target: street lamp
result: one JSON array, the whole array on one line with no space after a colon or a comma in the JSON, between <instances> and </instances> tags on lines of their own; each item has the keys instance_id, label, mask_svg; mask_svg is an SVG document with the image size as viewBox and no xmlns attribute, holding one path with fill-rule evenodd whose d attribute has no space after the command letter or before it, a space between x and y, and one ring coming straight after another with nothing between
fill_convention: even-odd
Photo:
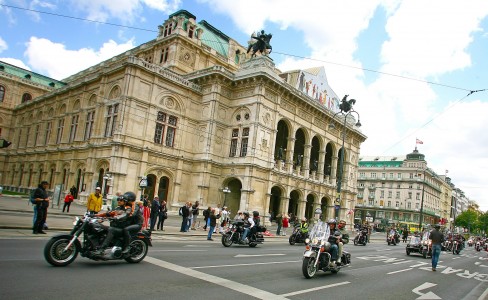
<instances>
[{"instance_id":1,"label":"street lamp","mask_svg":"<svg viewBox=\"0 0 488 300\"><path fill-rule=\"evenodd\" d=\"M424 167L423 171L422 188L421 204L420 208L419 223L419 230L422 231L423 215L424 199L425 181L425 173L426 169ZM420 181L420 179L417 180Z\"/></svg>"},{"instance_id":2,"label":"street lamp","mask_svg":"<svg viewBox=\"0 0 488 300\"><path fill-rule=\"evenodd\" d=\"M147 176L146 178L146 176L142 176L140 182L139 181L139 186L141 189L141 196L140 198L142 202L143 200L144 189L148 186Z\"/></svg>"},{"instance_id":3,"label":"street lamp","mask_svg":"<svg viewBox=\"0 0 488 300\"><path fill-rule=\"evenodd\" d=\"M347 120L347 117L353 113L357 114L357 121L355 125L357 127L361 126L359 119L359 114L353 108L353 106L357 101L354 99L347 100L348 95L345 95L342 100L342 102L339 106L340 111L333 115L333 119L338 115L344 116L341 153L339 168L339 175L337 179L337 193L335 203L335 218L338 219L340 210L341 198L341 188L343 176L344 158L345 151L344 151ZM329 129L335 128L335 125L332 123L329 124Z\"/></svg>"},{"instance_id":4,"label":"street lamp","mask_svg":"<svg viewBox=\"0 0 488 300\"><path fill-rule=\"evenodd\" d=\"M221 207L225 207L226 205L227 194L231 193L231 190L227 187L225 187L222 191L224 194L224 199L223 206Z\"/></svg>"},{"instance_id":5,"label":"street lamp","mask_svg":"<svg viewBox=\"0 0 488 300\"><path fill-rule=\"evenodd\" d=\"M104 192L103 197L106 201L107 198L108 188L107 182L112 179L111 174L107 173L103 176L104 184Z\"/></svg>"}]
</instances>

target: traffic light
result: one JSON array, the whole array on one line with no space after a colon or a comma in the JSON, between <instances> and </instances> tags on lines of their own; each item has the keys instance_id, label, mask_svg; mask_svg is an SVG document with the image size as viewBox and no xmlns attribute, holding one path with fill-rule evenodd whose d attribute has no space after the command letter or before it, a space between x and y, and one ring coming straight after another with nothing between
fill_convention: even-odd
<instances>
[{"instance_id":1,"label":"traffic light","mask_svg":"<svg viewBox=\"0 0 488 300\"><path fill-rule=\"evenodd\" d=\"M7 141L8 140L2 139L0 139L0 148L5 148L9 147L12 143Z\"/></svg>"}]
</instances>

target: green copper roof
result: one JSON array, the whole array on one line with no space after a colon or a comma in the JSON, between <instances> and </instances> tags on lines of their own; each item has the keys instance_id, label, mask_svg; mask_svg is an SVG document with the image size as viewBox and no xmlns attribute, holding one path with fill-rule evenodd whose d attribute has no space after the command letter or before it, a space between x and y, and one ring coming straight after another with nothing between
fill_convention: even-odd
<instances>
[{"instance_id":1,"label":"green copper roof","mask_svg":"<svg viewBox=\"0 0 488 300\"><path fill-rule=\"evenodd\" d=\"M361 167L401 167L403 163L403 161L359 161L358 166Z\"/></svg>"},{"instance_id":2,"label":"green copper roof","mask_svg":"<svg viewBox=\"0 0 488 300\"><path fill-rule=\"evenodd\" d=\"M229 42L230 38L226 35L214 27L204 20L198 23L198 27L203 29L203 34L201 38L202 43L210 47L223 56L228 57Z\"/></svg>"},{"instance_id":3,"label":"green copper roof","mask_svg":"<svg viewBox=\"0 0 488 300\"><path fill-rule=\"evenodd\" d=\"M46 86L52 88L58 88L66 85L66 83L62 82L28 70L12 65L2 61L0 61L0 72L4 72L17 77L26 79L38 84Z\"/></svg>"}]
</instances>

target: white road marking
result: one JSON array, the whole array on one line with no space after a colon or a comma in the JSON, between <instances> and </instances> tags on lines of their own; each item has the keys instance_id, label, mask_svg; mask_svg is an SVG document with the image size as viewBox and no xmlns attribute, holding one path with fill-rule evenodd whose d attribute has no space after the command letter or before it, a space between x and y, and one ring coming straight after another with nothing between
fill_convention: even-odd
<instances>
[{"instance_id":1,"label":"white road marking","mask_svg":"<svg viewBox=\"0 0 488 300\"><path fill-rule=\"evenodd\" d=\"M432 292L428 292L424 294L425 293L420 292L420 290L427 289L435 286L438 285L433 283L427 282L424 283L411 291L415 293L418 295L420 295L421 296L415 299L443 299L441 298Z\"/></svg>"},{"instance_id":2,"label":"white road marking","mask_svg":"<svg viewBox=\"0 0 488 300\"><path fill-rule=\"evenodd\" d=\"M177 265L161 260L151 257L146 257L145 261L154 265L176 272L218 285L247 295L251 295L256 298L265 300L270 299L287 299L285 296L278 295L247 285L236 282L223 278L201 272Z\"/></svg>"},{"instance_id":3,"label":"white road marking","mask_svg":"<svg viewBox=\"0 0 488 300\"><path fill-rule=\"evenodd\" d=\"M322 286L305 290L302 290L285 294L283 294L280 296L286 297L293 296L297 295L311 292L323 289L334 287L351 283L352 282L345 281L347 282L344 282Z\"/></svg>"},{"instance_id":4,"label":"white road marking","mask_svg":"<svg viewBox=\"0 0 488 300\"><path fill-rule=\"evenodd\" d=\"M195 269L212 268L225 267L242 266L246 266L261 265L274 264L291 263L295 263L300 261L283 261L281 262L272 262L254 263L241 264L223 265L206 266L196 267L191 267L191 269Z\"/></svg>"},{"instance_id":5,"label":"white road marking","mask_svg":"<svg viewBox=\"0 0 488 300\"><path fill-rule=\"evenodd\" d=\"M260 254L250 255L242 254L238 254L233 257L239 257L237 258L244 257L254 257L271 256L281 256L286 254Z\"/></svg>"},{"instance_id":6,"label":"white road marking","mask_svg":"<svg viewBox=\"0 0 488 300\"><path fill-rule=\"evenodd\" d=\"M407 271L412 270L412 268L408 268L406 269L400 270L387 273L388 274L393 274Z\"/></svg>"},{"instance_id":7,"label":"white road marking","mask_svg":"<svg viewBox=\"0 0 488 300\"><path fill-rule=\"evenodd\" d=\"M177 249L171 250L166 250L161 249L157 250L151 250L151 252L204 252L209 250L200 250L196 249L188 250Z\"/></svg>"}]
</instances>

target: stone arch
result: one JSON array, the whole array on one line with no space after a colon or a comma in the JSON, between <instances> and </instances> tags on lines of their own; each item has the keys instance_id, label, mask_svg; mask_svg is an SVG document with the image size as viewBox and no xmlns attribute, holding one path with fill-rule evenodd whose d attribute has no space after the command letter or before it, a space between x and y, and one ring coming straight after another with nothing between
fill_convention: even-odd
<instances>
[{"instance_id":1,"label":"stone arch","mask_svg":"<svg viewBox=\"0 0 488 300\"><path fill-rule=\"evenodd\" d=\"M288 215L292 214L295 216L300 217L296 214L298 214L298 211L300 199L304 198L303 197L303 195L301 191L295 189L290 192L289 197Z\"/></svg>"},{"instance_id":2,"label":"stone arch","mask_svg":"<svg viewBox=\"0 0 488 300\"><path fill-rule=\"evenodd\" d=\"M230 218L233 218L239 210L245 210L246 208L241 206L241 197L242 183L240 179L234 177L230 177L223 181L222 189L228 187L231 193L226 194L222 192L222 197L221 206L227 206L229 211L231 212Z\"/></svg>"},{"instance_id":3,"label":"stone arch","mask_svg":"<svg viewBox=\"0 0 488 300\"><path fill-rule=\"evenodd\" d=\"M109 93L109 95L108 99L114 99L118 98L121 94L121 90L118 84L115 84L111 89Z\"/></svg>"},{"instance_id":4,"label":"stone arch","mask_svg":"<svg viewBox=\"0 0 488 300\"><path fill-rule=\"evenodd\" d=\"M66 104L62 103L64 104L62 104L59 106L57 114L60 115L62 115L66 113Z\"/></svg>"},{"instance_id":5,"label":"stone arch","mask_svg":"<svg viewBox=\"0 0 488 300\"><path fill-rule=\"evenodd\" d=\"M96 94L92 94L89 99L88 102L88 107L92 107L96 106L97 100L97 96Z\"/></svg>"},{"instance_id":6,"label":"stone arch","mask_svg":"<svg viewBox=\"0 0 488 300\"><path fill-rule=\"evenodd\" d=\"M179 95L170 93L167 91L162 91L162 92L158 94L153 98L153 102L157 104L159 107L163 107L166 109L182 114L185 110L184 102Z\"/></svg>"},{"instance_id":7,"label":"stone arch","mask_svg":"<svg viewBox=\"0 0 488 300\"><path fill-rule=\"evenodd\" d=\"M251 119L251 110L245 106L240 106L234 110L234 113L232 114L231 121L234 124L245 124L250 123Z\"/></svg>"},{"instance_id":8,"label":"stone arch","mask_svg":"<svg viewBox=\"0 0 488 300\"><path fill-rule=\"evenodd\" d=\"M331 199L327 196L325 196L321 198L320 207L322 211L322 220L324 221L330 218L331 217L330 215L329 208L332 207L333 203Z\"/></svg>"},{"instance_id":9,"label":"stone arch","mask_svg":"<svg viewBox=\"0 0 488 300\"><path fill-rule=\"evenodd\" d=\"M76 111L80 110L81 104L80 99L76 99L73 104L72 109L73 112Z\"/></svg>"},{"instance_id":10,"label":"stone arch","mask_svg":"<svg viewBox=\"0 0 488 300\"><path fill-rule=\"evenodd\" d=\"M48 110L48 116L47 114L48 119L53 117L54 115L54 108L50 107Z\"/></svg>"},{"instance_id":11,"label":"stone arch","mask_svg":"<svg viewBox=\"0 0 488 300\"><path fill-rule=\"evenodd\" d=\"M325 149L324 162L324 169L323 171L325 176L330 176L332 171L332 166L334 154L334 146L332 142L328 142Z\"/></svg>"},{"instance_id":12,"label":"stone arch","mask_svg":"<svg viewBox=\"0 0 488 300\"><path fill-rule=\"evenodd\" d=\"M309 162L310 170L313 171L318 171L319 159L320 151L322 147L322 145L320 137L321 136L315 135L312 139L311 143L310 156Z\"/></svg>"},{"instance_id":13,"label":"stone arch","mask_svg":"<svg viewBox=\"0 0 488 300\"><path fill-rule=\"evenodd\" d=\"M282 210L282 199L284 198L285 194L285 189L282 187L278 185L274 185L271 189L270 194L270 198L269 207L267 208L267 212L271 214L272 216L276 216L280 213L282 213L281 208Z\"/></svg>"},{"instance_id":14,"label":"stone arch","mask_svg":"<svg viewBox=\"0 0 488 300\"><path fill-rule=\"evenodd\" d=\"M288 141L290 133L290 126L289 121L288 123L286 119L281 119L277 124L277 134L276 132L274 155L276 160L286 160L286 154Z\"/></svg>"},{"instance_id":15,"label":"stone arch","mask_svg":"<svg viewBox=\"0 0 488 300\"><path fill-rule=\"evenodd\" d=\"M306 198L305 209L305 216L307 219L308 220L312 220L314 216L314 206L315 200L317 197L317 195L313 193L309 193Z\"/></svg>"},{"instance_id":16,"label":"stone arch","mask_svg":"<svg viewBox=\"0 0 488 300\"><path fill-rule=\"evenodd\" d=\"M303 160L305 151L305 147L307 139L307 134L305 129L304 128L300 128L296 130L295 135L295 142L293 151L293 162L295 167L299 167L298 166L302 167L303 165Z\"/></svg>"}]
</instances>

